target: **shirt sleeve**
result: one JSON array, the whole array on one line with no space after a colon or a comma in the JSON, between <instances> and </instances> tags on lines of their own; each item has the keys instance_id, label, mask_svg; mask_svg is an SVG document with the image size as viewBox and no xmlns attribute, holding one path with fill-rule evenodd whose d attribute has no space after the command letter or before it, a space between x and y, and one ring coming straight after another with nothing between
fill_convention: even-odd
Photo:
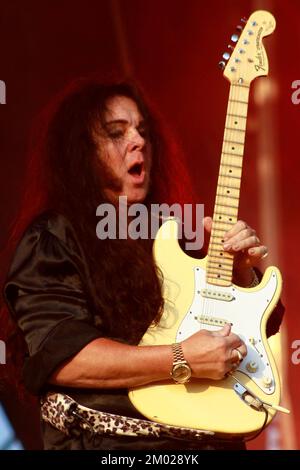
<instances>
[{"instance_id":1,"label":"shirt sleeve","mask_svg":"<svg viewBox=\"0 0 300 470\"><path fill-rule=\"evenodd\" d=\"M23 334L28 348L28 355L25 360L23 375L25 387L34 394L38 394L47 382L48 378L57 367L64 361L72 357L91 341L102 336L101 329L95 326L93 322L93 315L89 306L88 297L84 287L86 282L83 278L84 273L80 261L80 254L73 249L77 246L77 241L72 234L72 230L59 221L54 222L54 230L48 230L47 221L43 224L35 224L26 232L17 248L4 290L4 296L11 312ZM55 234L56 227L60 228Z\"/></svg>"}]
</instances>

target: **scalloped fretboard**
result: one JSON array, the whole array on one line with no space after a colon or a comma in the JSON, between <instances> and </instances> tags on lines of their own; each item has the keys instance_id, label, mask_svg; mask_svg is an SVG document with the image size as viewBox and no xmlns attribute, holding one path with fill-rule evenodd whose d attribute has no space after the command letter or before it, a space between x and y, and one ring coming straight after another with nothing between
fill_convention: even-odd
<instances>
[{"instance_id":1,"label":"scalloped fretboard","mask_svg":"<svg viewBox=\"0 0 300 470\"><path fill-rule=\"evenodd\" d=\"M242 84L231 84L230 89L220 166L213 219L212 231L209 244L207 264L206 281L209 283L222 286L228 286L232 283L233 255L223 250L223 239L224 233L230 229L237 221L238 217L239 198L242 170L247 114L249 93L249 86Z\"/></svg>"}]
</instances>

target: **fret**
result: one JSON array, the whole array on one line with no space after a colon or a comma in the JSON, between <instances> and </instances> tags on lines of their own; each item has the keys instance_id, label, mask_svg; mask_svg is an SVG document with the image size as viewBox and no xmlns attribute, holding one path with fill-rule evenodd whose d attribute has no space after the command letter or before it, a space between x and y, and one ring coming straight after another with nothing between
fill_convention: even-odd
<instances>
[{"instance_id":1,"label":"fret","mask_svg":"<svg viewBox=\"0 0 300 470\"><path fill-rule=\"evenodd\" d=\"M217 271L213 270L207 270L207 274L206 272L207 277L216 277L217 279L232 280L232 272L225 272L221 273Z\"/></svg>"},{"instance_id":2,"label":"fret","mask_svg":"<svg viewBox=\"0 0 300 470\"><path fill-rule=\"evenodd\" d=\"M221 193L217 192L216 196L226 197L226 198L239 200L239 197L230 195L229 194Z\"/></svg>"},{"instance_id":3,"label":"fret","mask_svg":"<svg viewBox=\"0 0 300 470\"><path fill-rule=\"evenodd\" d=\"M225 177L232 178L240 180L242 178L239 176L234 176L232 173L228 174L219 173L220 178L221 177Z\"/></svg>"},{"instance_id":4,"label":"fret","mask_svg":"<svg viewBox=\"0 0 300 470\"><path fill-rule=\"evenodd\" d=\"M225 233L224 230L215 228L212 228L212 230L211 235L212 233L212 236L215 231L222 232L224 234Z\"/></svg>"},{"instance_id":5,"label":"fret","mask_svg":"<svg viewBox=\"0 0 300 470\"><path fill-rule=\"evenodd\" d=\"M217 208L217 206L222 209L223 207L227 207L233 209L238 209L238 205L235 206L231 205L227 205L227 204L216 201L215 205Z\"/></svg>"},{"instance_id":6,"label":"fret","mask_svg":"<svg viewBox=\"0 0 300 470\"><path fill-rule=\"evenodd\" d=\"M241 132L245 133L245 129L241 129L228 127L225 126L226 131L227 130L231 130L234 131Z\"/></svg>"},{"instance_id":7,"label":"fret","mask_svg":"<svg viewBox=\"0 0 300 470\"><path fill-rule=\"evenodd\" d=\"M210 273L220 273L224 272L226 276L227 274L231 276L232 274L232 268L227 269L223 268L215 268L208 266L207 267L207 272Z\"/></svg>"},{"instance_id":8,"label":"fret","mask_svg":"<svg viewBox=\"0 0 300 470\"><path fill-rule=\"evenodd\" d=\"M221 230L223 230L224 234L230 230L234 224L235 223L229 222L216 221L214 220L213 224L214 228L217 224L217 227Z\"/></svg>"},{"instance_id":9,"label":"fret","mask_svg":"<svg viewBox=\"0 0 300 470\"><path fill-rule=\"evenodd\" d=\"M230 282L231 285L232 280L232 276L226 275L222 275L222 278L221 275L217 275L213 273L211 275L208 271L207 274L206 278L208 283L216 281L219 281ZM211 278L211 282L210 280Z\"/></svg>"},{"instance_id":10,"label":"fret","mask_svg":"<svg viewBox=\"0 0 300 470\"><path fill-rule=\"evenodd\" d=\"M224 239L226 232L226 230L219 229L215 229L213 228L211 233L212 241L213 239L212 244L219 244L222 248L222 252L223 250L223 245L221 245L225 242ZM220 234L214 233L217 231L222 233Z\"/></svg>"},{"instance_id":11,"label":"fret","mask_svg":"<svg viewBox=\"0 0 300 470\"><path fill-rule=\"evenodd\" d=\"M225 268L224 267L220 268L214 267L209 267L208 265L207 270L207 271L216 272L223 271L227 274L233 275L232 274L233 266Z\"/></svg>"},{"instance_id":12,"label":"fret","mask_svg":"<svg viewBox=\"0 0 300 470\"><path fill-rule=\"evenodd\" d=\"M230 102L234 102L244 104L248 104L248 101L238 100L230 98L229 99L228 101Z\"/></svg>"},{"instance_id":13,"label":"fret","mask_svg":"<svg viewBox=\"0 0 300 470\"><path fill-rule=\"evenodd\" d=\"M221 166L233 167L234 168L242 169L242 165L236 165L228 163L225 163L221 162Z\"/></svg>"},{"instance_id":14,"label":"fret","mask_svg":"<svg viewBox=\"0 0 300 470\"><path fill-rule=\"evenodd\" d=\"M224 260L225 259L233 259L233 255L229 253L219 249L219 250L215 248L211 247L213 248L209 248L209 252L211 252L211 251L219 254L223 259L223 256L224 256ZM216 257L215 254L214 256ZM225 257L224 255L226 255Z\"/></svg>"},{"instance_id":15,"label":"fret","mask_svg":"<svg viewBox=\"0 0 300 470\"><path fill-rule=\"evenodd\" d=\"M223 143L224 142L235 144L241 145L245 144L243 142L239 142L226 139L223 139Z\"/></svg>"},{"instance_id":16,"label":"fret","mask_svg":"<svg viewBox=\"0 0 300 470\"><path fill-rule=\"evenodd\" d=\"M229 116L241 118L247 119L247 116L236 114L231 113L227 113L227 116Z\"/></svg>"},{"instance_id":17,"label":"fret","mask_svg":"<svg viewBox=\"0 0 300 470\"><path fill-rule=\"evenodd\" d=\"M231 186L226 184L225 186L225 184L221 184L221 182L219 182L218 185L220 187L226 188L227 190L227 188L239 190L240 188L240 186Z\"/></svg>"},{"instance_id":18,"label":"fret","mask_svg":"<svg viewBox=\"0 0 300 470\"><path fill-rule=\"evenodd\" d=\"M239 154L228 152L222 151L222 154L220 155L230 155L236 157L243 157L243 154Z\"/></svg>"},{"instance_id":19,"label":"fret","mask_svg":"<svg viewBox=\"0 0 300 470\"><path fill-rule=\"evenodd\" d=\"M232 264L232 262L228 263L224 263L225 258L224 261L222 258L222 261L216 261L210 260L209 259L209 263L211 263L215 264L220 265L221 262L222 262L222 265L227 266L231 266Z\"/></svg>"},{"instance_id":20,"label":"fret","mask_svg":"<svg viewBox=\"0 0 300 470\"><path fill-rule=\"evenodd\" d=\"M212 277L210 278L215 278L219 279L228 280L232 281L232 272L223 272L221 273L217 271L213 270L207 270L206 275L207 278Z\"/></svg>"},{"instance_id":21,"label":"fret","mask_svg":"<svg viewBox=\"0 0 300 470\"><path fill-rule=\"evenodd\" d=\"M232 261L228 260L229 261L231 262L227 263L223 263L224 260L216 257L217 256L212 255L212 258L214 258L218 260L219 261L213 261L214 264L220 264L221 262L226 266L233 266L233 260L230 260ZM208 264L210 262L209 260Z\"/></svg>"}]
</instances>

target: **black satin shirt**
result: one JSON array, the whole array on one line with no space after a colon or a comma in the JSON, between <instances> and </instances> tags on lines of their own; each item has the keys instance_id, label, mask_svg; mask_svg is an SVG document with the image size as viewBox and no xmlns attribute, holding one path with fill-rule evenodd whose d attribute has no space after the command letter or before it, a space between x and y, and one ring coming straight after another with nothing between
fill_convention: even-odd
<instances>
[{"instance_id":1,"label":"black satin shirt","mask_svg":"<svg viewBox=\"0 0 300 470\"><path fill-rule=\"evenodd\" d=\"M24 383L27 389L34 394L41 395L49 389L54 390L47 382L49 377L59 365L73 356L94 339L108 336L105 323L97 306L97 297L102 292L97 292L90 276L85 257L73 227L65 217L54 212L46 212L37 218L26 231L16 250L4 290L4 296L11 312L23 333L28 347L28 354L25 360L23 373ZM128 398L126 390L109 390L69 389L62 389L83 405L96 409L118 414L141 418ZM55 442L62 440L62 433L44 425L46 448L65 448L66 438L56 447ZM268 336L278 331L284 308L279 304L270 318L268 324Z\"/></svg>"}]
</instances>

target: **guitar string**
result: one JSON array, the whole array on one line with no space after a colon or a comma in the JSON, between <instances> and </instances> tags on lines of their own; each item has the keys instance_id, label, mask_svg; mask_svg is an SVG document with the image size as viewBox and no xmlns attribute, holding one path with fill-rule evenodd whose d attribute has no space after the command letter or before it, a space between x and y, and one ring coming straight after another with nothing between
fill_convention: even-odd
<instances>
[{"instance_id":1,"label":"guitar string","mask_svg":"<svg viewBox=\"0 0 300 470\"><path fill-rule=\"evenodd\" d=\"M247 95L247 100L240 100L240 95L241 87L237 86L231 86L229 93L229 105L227 108L227 113L225 121L225 129L224 136L229 136L227 140L234 141L238 140L235 135L237 131L230 124L230 120L229 115L235 116L242 113L238 113L238 105L239 101L244 101L248 102L248 92ZM218 307L216 303L214 302L207 301L205 296L203 302L203 307L200 311L200 316L202 311L204 316L212 316L217 319L218 313L217 311ZM228 180L233 179L229 176L220 174L219 177L218 186L220 183L222 190L218 192L223 200L227 198L223 188L228 184ZM233 157L229 155L226 155L226 164L233 164ZM244 132L242 140L239 144L244 148L245 134L245 129L240 129ZM225 149L224 141L223 144L221 159L221 167L225 160L223 154L223 149ZM209 289L209 285L207 281L207 271L206 269L205 278L205 289ZM204 327L205 321L201 321L200 317L200 329ZM245 118L247 118L247 107L246 110L246 114ZM237 212L234 215L235 218L237 216ZM241 160L243 159L243 155L241 155ZM212 227L214 227L214 222Z\"/></svg>"}]
</instances>

